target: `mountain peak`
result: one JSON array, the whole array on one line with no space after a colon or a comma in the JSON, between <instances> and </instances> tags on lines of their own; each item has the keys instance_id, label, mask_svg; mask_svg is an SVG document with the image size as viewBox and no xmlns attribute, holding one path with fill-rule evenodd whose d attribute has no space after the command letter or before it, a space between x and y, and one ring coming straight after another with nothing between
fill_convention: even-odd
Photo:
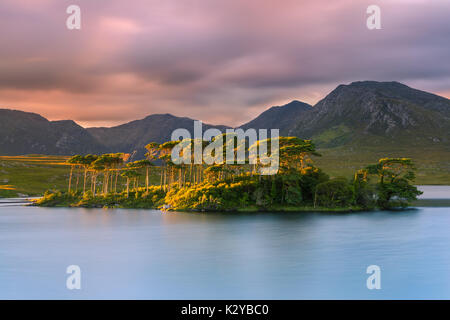
<instances>
[{"instance_id":1,"label":"mountain peak","mask_svg":"<svg viewBox=\"0 0 450 320\"><path fill-rule=\"evenodd\" d=\"M37 121L48 122L48 120L36 113L28 112L12 109L0 108L0 115L6 119L6 118L11 119L21 120L22 119L27 119Z\"/></svg>"},{"instance_id":2,"label":"mountain peak","mask_svg":"<svg viewBox=\"0 0 450 320\"><path fill-rule=\"evenodd\" d=\"M395 81L388 82L368 81L356 81L358 82L353 82L348 85L340 85L316 105L317 107L327 105L326 101L328 100L328 105L334 104L335 100L339 99L344 103L348 105L351 101L360 100L367 100L366 101L375 99L394 100L407 102L411 105L417 105L427 109L439 112L446 117L450 117L450 100L434 94L412 88L402 83Z\"/></svg>"},{"instance_id":3,"label":"mountain peak","mask_svg":"<svg viewBox=\"0 0 450 320\"><path fill-rule=\"evenodd\" d=\"M346 94L351 92L359 94L366 94L381 93L396 96L400 94L414 90L406 85L396 81L384 82L365 80L367 81L356 81L349 84L343 84L339 85L329 94L325 98L338 94L346 93Z\"/></svg>"},{"instance_id":4,"label":"mountain peak","mask_svg":"<svg viewBox=\"0 0 450 320\"><path fill-rule=\"evenodd\" d=\"M294 100L282 106L274 106L265 111L266 112L270 110L282 110L285 112L288 110L296 111L300 111L301 112L302 110L311 108L311 105L308 104L297 100Z\"/></svg>"},{"instance_id":5,"label":"mountain peak","mask_svg":"<svg viewBox=\"0 0 450 320\"><path fill-rule=\"evenodd\" d=\"M158 118L177 118L177 117L169 113L163 113L159 114L151 114L142 119L142 120Z\"/></svg>"},{"instance_id":6,"label":"mountain peak","mask_svg":"<svg viewBox=\"0 0 450 320\"><path fill-rule=\"evenodd\" d=\"M297 100L294 100L289 103L285 105L281 106L274 106L261 113L258 117L247 123L243 124L240 128L245 129L253 128L254 129L279 129L281 130L280 134L286 134L296 122L303 112L311 110L312 106L306 103L301 102Z\"/></svg>"},{"instance_id":7,"label":"mountain peak","mask_svg":"<svg viewBox=\"0 0 450 320\"><path fill-rule=\"evenodd\" d=\"M307 113L294 129L292 133L305 138L311 138L328 146L335 146L347 143L351 140L365 140L365 145L374 141L374 137L378 137L392 141L396 141L402 136L414 136L414 142L420 139L424 142L429 141L446 141L448 137L448 121L450 114L450 100L430 93L411 88L398 82L359 81L346 85L340 85L323 99L316 104L311 112Z\"/></svg>"},{"instance_id":8,"label":"mountain peak","mask_svg":"<svg viewBox=\"0 0 450 320\"><path fill-rule=\"evenodd\" d=\"M395 81L378 81L368 80L365 80L361 81L356 81L352 82L348 85L346 86L353 86L372 87L385 87L389 86L402 87L407 87L407 86L399 82Z\"/></svg>"},{"instance_id":9,"label":"mountain peak","mask_svg":"<svg viewBox=\"0 0 450 320\"><path fill-rule=\"evenodd\" d=\"M52 124L58 126L63 126L72 127L83 128L74 121L72 120L54 120L56 121L51 121Z\"/></svg>"}]
</instances>

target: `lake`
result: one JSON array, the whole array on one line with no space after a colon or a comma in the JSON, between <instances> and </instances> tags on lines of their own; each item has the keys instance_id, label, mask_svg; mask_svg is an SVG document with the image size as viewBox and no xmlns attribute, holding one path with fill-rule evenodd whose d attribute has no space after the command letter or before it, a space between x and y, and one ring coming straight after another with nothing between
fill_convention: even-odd
<instances>
[{"instance_id":1,"label":"lake","mask_svg":"<svg viewBox=\"0 0 450 320\"><path fill-rule=\"evenodd\" d=\"M292 213L286 214L220 214L164 213L154 210L41 208L19 206L11 200L0 208L0 299L450 299L450 207L421 207L404 211L383 211L347 214ZM81 269L81 290L67 290L66 285L66 267L77 264ZM381 269L381 290L368 290L366 285L368 265L378 265Z\"/></svg>"}]
</instances>

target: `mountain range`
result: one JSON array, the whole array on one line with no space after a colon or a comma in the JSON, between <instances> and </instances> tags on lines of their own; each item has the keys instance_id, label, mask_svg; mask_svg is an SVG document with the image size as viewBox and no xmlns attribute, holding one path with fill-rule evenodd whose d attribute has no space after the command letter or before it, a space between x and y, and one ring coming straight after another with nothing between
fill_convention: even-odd
<instances>
[{"instance_id":1,"label":"mountain range","mask_svg":"<svg viewBox=\"0 0 450 320\"><path fill-rule=\"evenodd\" d=\"M273 106L251 121L240 126L240 128L270 129L275 128L280 129L280 134L313 139L320 149L335 148L382 148L386 146L399 147L403 149L435 146L439 149L450 150L450 100L430 93L414 89L397 82L360 81L345 85L340 85L314 106L295 100L283 106ZM160 142L168 141L173 130L183 128L193 131L193 119L165 114L157 114L114 127L84 128L70 120L50 121L37 114L0 108L0 155L45 154L63 155L110 152L132 152L136 150L138 158L144 155L144 146L151 141ZM204 124L204 129L217 128L222 131L229 127L221 125Z\"/></svg>"}]
</instances>

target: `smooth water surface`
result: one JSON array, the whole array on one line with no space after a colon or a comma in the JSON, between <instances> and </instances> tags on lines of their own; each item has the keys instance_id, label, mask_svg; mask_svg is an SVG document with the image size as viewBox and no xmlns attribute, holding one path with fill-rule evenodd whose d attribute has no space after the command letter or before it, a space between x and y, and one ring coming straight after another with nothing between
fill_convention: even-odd
<instances>
[{"instance_id":1,"label":"smooth water surface","mask_svg":"<svg viewBox=\"0 0 450 320\"><path fill-rule=\"evenodd\" d=\"M418 197L420 198L418 199L450 199L450 186L436 185L428 185L424 186L418 186L418 189L424 193Z\"/></svg>"},{"instance_id":2,"label":"smooth water surface","mask_svg":"<svg viewBox=\"0 0 450 320\"><path fill-rule=\"evenodd\" d=\"M152 210L123 210L17 207L0 207L0 298L77 299L81 298L170 299L369 299L450 298L450 208L421 208L399 212L374 212L347 214L298 213L294 214L210 214L164 213ZM67 290L66 285L66 267L77 264L81 268L82 290ZM366 285L366 269L370 264L382 267L381 290L367 290Z\"/></svg>"}]
</instances>

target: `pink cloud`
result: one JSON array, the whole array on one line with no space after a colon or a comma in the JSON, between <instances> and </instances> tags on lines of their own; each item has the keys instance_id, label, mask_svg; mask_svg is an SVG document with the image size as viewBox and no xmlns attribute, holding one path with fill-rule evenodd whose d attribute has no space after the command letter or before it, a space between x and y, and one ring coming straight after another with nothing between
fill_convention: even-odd
<instances>
[{"instance_id":1,"label":"pink cloud","mask_svg":"<svg viewBox=\"0 0 450 320\"><path fill-rule=\"evenodd\" d=\"M43 1L3 0L0 5L0 106L38 112L51 119L72 118L85 125L114 124L142 117L152 113L169 113L201 119L208 122L237 125L250 119L271 105L278 105L297 99L313 104L339 84L357 80L396 80L429 91L448 95L450 91L450 70L448 37L450 26L447 21L450 3L443 0L428 2L381 1L383 30L371 32L365 26L365 9L369 3L346 0L326 1L227 0L151 1L138 0L127 2L117 0L99 1L78 0L82 13L82 31L70 31L65 28L66 8L72 1L47 0Z\"/></svg>"}]
</instances>

